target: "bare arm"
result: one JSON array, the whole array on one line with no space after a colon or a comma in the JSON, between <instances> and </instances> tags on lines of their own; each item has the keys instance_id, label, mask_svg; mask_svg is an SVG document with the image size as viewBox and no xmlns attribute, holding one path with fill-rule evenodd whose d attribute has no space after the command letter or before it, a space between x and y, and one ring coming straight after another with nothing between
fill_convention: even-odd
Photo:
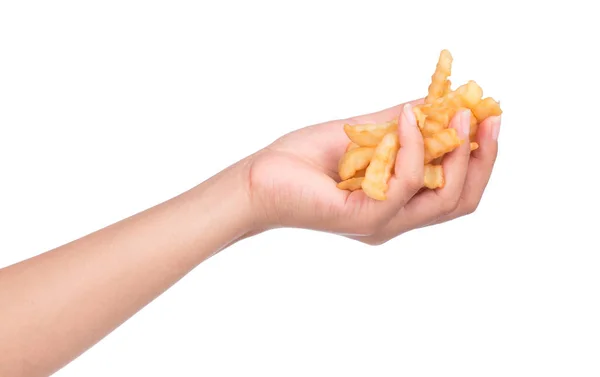
<instances>
[{"instance_id":1,"label":"bare arm","mask_svg":"<svg viewBox=\"0 0 600 377\"><path fill-rule=\"evenodd\" d=\"M471 154L468 142L444 157L443 168L447 183L441 190L420 192L423 182L423 140L410 106L401 105L376 113L352 118L355 123L366 119L377 122L399 117L398 135L401 146L393 175L389 182L389 199L384 202L371 200L360 190L349 193L337 188L331 172L336 171L340 156L349 144L343 129L346 120L328 122L301 129L284 136L262 150L189 191L155 207L83 238L0 271L0 377L47 376L69 362L97 342L207 258L240 239L266 229L281 227L305 228L339 234L372 245L381 244L413 229L449 221L473 212L479 203L492 172L498 149L499 117L489 117L478 126L477 137L479 148ZM470 118L456 115L451 124L466 141L469 136Z\"/></svg>"},{"instance_id":2,"label":"bare arm","mask_svg":"<svg viewBox=\"0 0 600 377\"><path fill-rule=\"evenodd\" d=\"M172 285L205 259L244 236L251 229L253 217L245 184L245 165L240 163L224 171L191 190L157 206L63 246L0 270L0 376L46 376L55 372L96 343Z\"/></svg>"}]
</instances>

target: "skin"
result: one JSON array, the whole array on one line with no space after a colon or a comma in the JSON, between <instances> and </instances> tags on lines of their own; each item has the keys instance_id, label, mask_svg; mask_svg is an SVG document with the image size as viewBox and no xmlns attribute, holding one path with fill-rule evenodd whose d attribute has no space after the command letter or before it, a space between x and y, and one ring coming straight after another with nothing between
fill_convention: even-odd
<instances>
[{"instance_id":1,"label":"skin","mask_svg":"<svg viewBox=\"0 0 600 377\"><path fill-rule=\"evenodd\" d=\"M490 177L497 154L500 118L489 118L480 125L477 138L480 148L470 155L468 141L444 158L445 187L437 190L421 190L423 182L423 141L409 106L421 102L416 101L371 114L314 125L288 134L195 187L165 202L77 240L0 270L0 376L49 376L87 350L179 280L203 261L234 243L270 229L283 227L302 228L330 232L372 245L380 245L410 230L444 222L472 213L477 207ZM337 164L348 143L342 127L346 123L382 122L399 117L400 149L385 201L373 201L361 191L348 192L337 189ZM468 139L469 115L458 113L451 122L462 138Z\"/></svg>"}]
</instances>

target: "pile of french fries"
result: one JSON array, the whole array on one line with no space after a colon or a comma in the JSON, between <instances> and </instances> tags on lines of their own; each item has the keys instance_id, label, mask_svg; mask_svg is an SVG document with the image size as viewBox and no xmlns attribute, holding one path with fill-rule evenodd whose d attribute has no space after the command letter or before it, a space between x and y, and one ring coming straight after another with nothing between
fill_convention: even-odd
<instances>
[{"instance_id":1,"label":"pile of french fries","mask_svg":"<svg viewBox=\"0 0 600 377\"><path fill-rule=\"evenodd\" d=\"M429 189L443 188L445 183L442 162L444 155L451 152L467 140L460 139L455 129L449 127L450 122L458 111L467 109L471 112L469 140L471 152L479 147L476 141L477 130L480 123L490 116L499 116L502 112L499 103L490 97L484 98L482 89L473 79L452 91L450 79L453 58L448 50L442 50L439 57L424 103L414 106L413 111L424 142L424 172L423 187ZM340 181L337 185L339 189L352 191L363 190L366 195L375 200L387 200L388 181L394 172L396 156L400 148L398 136L398 119L392 119L386 122L378 124L344 124L344 130L350 141L339 163L338 170Z\"/></svg>"}]
</instances>

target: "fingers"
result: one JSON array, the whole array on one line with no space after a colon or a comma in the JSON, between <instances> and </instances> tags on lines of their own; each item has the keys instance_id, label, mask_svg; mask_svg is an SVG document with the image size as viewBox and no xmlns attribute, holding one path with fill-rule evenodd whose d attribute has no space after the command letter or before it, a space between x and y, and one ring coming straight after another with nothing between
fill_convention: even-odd
<instances>
[{"instance_id":1,"label":"fingers","mask_svg":"<svg viewBox=\"0 0 600 377\"><path fill-rule=\"evenodd\" d=\"M406 104L403 109L399 119L399 123L398 134L400 145L394 169L395 173L389 180L388 197L388 204L385 206L390 209L391 215L397 213L417 192L423 186L424 166L423 168L424 152L423 139L416 123L416 120L410 104Z\"/></svg>"},{"instance_id":2,"label":"fingers","mask_svg":"<svg viewBox=\"0 0 600 377\"><path fill-rule=\"evenodd\" d=\"M411 105L407 104L400 115L398 125L398 139L400 147L395 160L394 173L388 181L388 187L385 201L375 200L368 198L364 191L355 191L350 194L346 203L353 212L349 219L358 218L365 220L368 225L364 232L357 233L368 233L379 230L388 223L417 192L423 186L423 166L424 154L423 139L417 126Z\"/></svg>"},{"instance_id":3,"label":"fingers","mask_svg":"<svg viewBox=\"0 0 600 377\"><path fill-rule=\"evenodd\" d=\"M442 207L443 212L450 212L454 210L459 202L467 174L469 164L470 150L469 136L471 111L468 110L457 114L451 122L451 127L456 129L459 137L462 141L462 145L450 153L443 158L443 168L445 184L443 188L428 192L435 195L443 202Z\"/></svg>"},{"instance_id":4,"label":"fingers","mask_svg":"<svg viewBox=\"0 0 600 377\"><path fill-rule=\"evenodd\" d=\"M464 187L459 204L453 212L439 219L436 223L444 222L462 216L472 213L477 209L491 176L498 152L498 138L500 129L501 121L500 117L490 117L482 122L478 129L477 140L479 148L473 152L470 160Z\"/></svg>"},{"instance_id":5,"label":"fingers","mask_svg":"<svg viewBox=\"0 0 600 377\"><path fill-rule=\"evenodd\" d=\"M443 166L446 183L444 187L435 191L429 190L424 191L412 197L409 202L405 204L385 226L369 237L355 238L361 241L371 244L378 245L407 231L427 225L454 211L460 201L461 195L468 171L470 150L468 137L470 125L470 113L457 113L453 119L450 126L456 129L459 136L464 142L456 149L444 157ZM422 169L419 178L419 184L417 190L423 186L423 174ZM422 168L423 160L418 161ZM418 153L414 150L409 153Z\"/></svg>"},{"instance_id":6,"label":"fingers","mask_svg":"<svg viewBox=\"0 0 600 377\"><path fill-rule=\"evenodd\" d=\"M456 129L459 136L463 142L460 146L450 153L444 156L443 163L443 168L445 183L444 187L440 189L424 191L411 200L411 202L407 204L405 213L414 223L415 227L423 226L455 210L459 203L465 182L468 170L470 149L468 136L470 127L470 116L469 112L460 112L453 119L450 126Z\"/></svg>"},{"instance_id":7,"label":"fingers","mask_svg":"<svg viewBox=\"0 0 600 377\"><path fill-rule=\"evenodd\" d=\"M416 195L384 226L377 229L371 234L367 236L353 236L352 238L368 244L379 245L401 234L410 230L451 220L474 212L478 206L491 176L498 152L498 139L501 121L500 117L491 117L482 122L479 126L477 134L478 149L470 153L468 140L469 124L469 115L460 113L453 119L451 126L456 128L460 136L465 142L458 148L444 157L443 165L446 182L444 187L434 191L426 190ZM401 165L399 153L397 164Z\"/></svg>"}]
</instances>

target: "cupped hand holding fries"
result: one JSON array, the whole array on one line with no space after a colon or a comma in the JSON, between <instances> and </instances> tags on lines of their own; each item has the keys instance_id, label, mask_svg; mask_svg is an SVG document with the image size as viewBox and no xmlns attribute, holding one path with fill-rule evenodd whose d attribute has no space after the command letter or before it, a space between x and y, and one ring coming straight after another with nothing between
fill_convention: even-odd
<instances>
[{"instance_id":1,"label":"cupped hand holding fries","mask_svg":"<svg viewBox=\"0 0 600 377\"><path fill-rule=\"evenodd\" d=\"M262 228L293 227L313 229L341 234L371 244L380 244L410 230L447 221L473 212L478 205L491 175L497 153L501 110L498 102L489 97L484 97L482 88L472 80L452 90L450 80L452 57L447 50L442 50L425 98L370 114L310 126L284 136L250 158L249 178L250 196L257 206Z\"/></svg>"}]
</instances>

